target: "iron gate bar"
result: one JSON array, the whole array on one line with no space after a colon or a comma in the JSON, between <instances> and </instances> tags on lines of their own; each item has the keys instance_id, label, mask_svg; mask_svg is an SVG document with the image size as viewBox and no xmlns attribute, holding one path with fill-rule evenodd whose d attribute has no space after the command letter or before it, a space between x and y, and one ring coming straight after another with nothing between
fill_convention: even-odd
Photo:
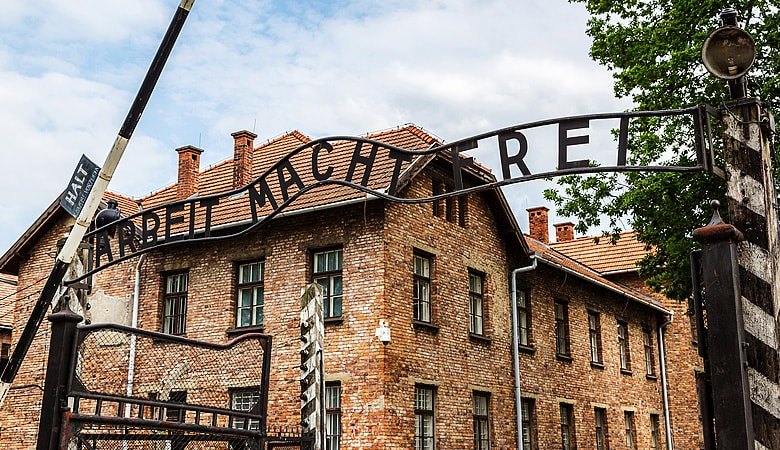
<instances>
[{"instance_id":1,"label":"iron gate bar","mask_svg":"<svg viewBox=\"0 0 780 450\"><path fill-rule=\"evenodd\" d=\"M260 430L253 430L236 428L220 427L215 427L188 423L165 421L143 419L112 416L100 416L77 414L69 414L69 421L72 423L83 423L109 425L126 426L149 429L164 430L188 431L200 433L227 435L238 435L250 437L261 437L265 434Z\"/></svg>"}]
</instances>

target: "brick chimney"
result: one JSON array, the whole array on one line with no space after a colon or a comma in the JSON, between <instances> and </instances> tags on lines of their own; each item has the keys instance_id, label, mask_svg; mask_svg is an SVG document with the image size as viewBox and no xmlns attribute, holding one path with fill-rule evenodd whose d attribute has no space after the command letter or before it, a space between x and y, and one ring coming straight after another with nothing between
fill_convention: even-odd
<instances>
[{"instance_id":1,"label":"brick chimney","mask_svg":"<svg viewBox=\"0 0 780 450\"><path fill-rule=\"evenodd\" d=\"M242 130L230 134L234 139L234 153L233 176L233 188L241 187L249 183L252 178L252 158L253 142L257 135L246 130Z\"/></svg>"},{"instance_id":2,"label":"brick chimney","mask_svg":"<svg viewBox=\"0 0 780 450\"><path fill-rule=\"evenodd\" d=\"M531 237L545 244L549 244L548 219L548 213L549 209L545 207L528 208L527 210L529 215L529 233Z\"/></svg>"},{"instance_id":3,"label":"brick chimney","mask_svg":"<svg viewBox=\"0 0 780 450\"><path fill-rule=\"evenodd\" d=\"M565 223L554 224L556 232L556 241L557 243L572 241L574 238L574 224L571 222L563 222Z\"/></svg>"},{"instance_id":4,"label":"brick chimney","mask_svg":"<svg viewBox=\"0 0 780 450\"><path fill-rule=\"evenodd\" d=\"M193 146L189 145L176 149L178 157L177 199L184 199L198 192L198 185L200 156L203 150Z\"/></svg>"}]
</instances>

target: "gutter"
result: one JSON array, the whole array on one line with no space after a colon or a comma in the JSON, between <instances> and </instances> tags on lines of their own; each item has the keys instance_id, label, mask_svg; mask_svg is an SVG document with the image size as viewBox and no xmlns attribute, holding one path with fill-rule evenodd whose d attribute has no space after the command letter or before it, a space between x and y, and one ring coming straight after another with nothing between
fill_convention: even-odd
<instances>
[{"instance_id":1,"label":"gutter","mask_svg":"<svg viewBox=\"0 0 780 450\"><path fill-rule=\"evenodd\" d=\"M516 268L511 273L511 299L512 349L515 389L516 415L517 441L517 450L523 450L522 427L521 390L521 386L519 358L519 340L517 324L518 322L517 299L517 274L535 270L537 266L537 254L530 255L532 265Z\"/></svg>"},{"instance_id":2,"label":"gutter","mask_svg":"<svg viewBox=\"0 0 780 450\"><path fill-rule=\"evenodd\" d=\"M660 356L659 363L661 374L661 378L665 426L666 444L667 450L674 450L673 448L672 435L670 421L670 414L668 398L668 391L665 360L666 358L665 352L664 329L673 322L674 316L673 311L664 323L660 324L657 330Z\"/></svg>"},{"instance_id":3,"label":"gutter","mask_svg":"<svg viewBox=\"0 0 780 450\"><path fill-rule=\"evenodd\" d=\"M589 278L580 273L566 267L562 265L540 257L539 258L542 262L546 264L573 275L588 282L593 283L599 286L616 293L626 298L634 300L659 312L666 315L672 315L672 311L667 310L664 308L656 305L652 303L643 301L636 297L631 296L625 292L593 278Z\"/></svg>"}]
</instances>

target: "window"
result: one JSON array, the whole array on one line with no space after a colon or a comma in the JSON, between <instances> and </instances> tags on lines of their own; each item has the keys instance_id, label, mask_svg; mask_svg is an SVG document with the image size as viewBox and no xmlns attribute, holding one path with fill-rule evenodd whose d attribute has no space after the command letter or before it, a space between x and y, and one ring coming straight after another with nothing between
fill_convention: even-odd
<instances>
[{"instance_id":1,"label":"window","mask_svg":"<svg viewBox=\"0 0 780 450\"><path fill-rule=\"evenodd\" d=\"M236 411L249 412L255 414L259 414L259 410L253 411L260 401L260 392L258 388L250 388L232 391L230 394L231 409ZM233 418L232 427L240 429L259 430L259 419L236 417Z\"/></svg>"},{"instance_id":2,"label":"window","mask_svg":"<svg viewBox=\"0 0 780 450\"><path fill-rule=\"evenodd\" d=\"M536 450L536 435L535 412L535 404L533 399L527 398L521 398L521 405L522 435L523 448L526 450Z\"/></svg>"},{"instance_id":3,"label":"window","mask_svg":"<svg viewBox=\"0 0 780 450\"><path fill-rule=\"evenodd\" d=\"M468 202L466 194L458 198L459 207L458 212L458 222L459 226L463 227L467 226Z\"/></svg>"},{"instance_id":4,"label":"window","mask_svg":"<svg viewBox=\"0 0 780 450\"><path fill-rule=\"evenodd\" d=\"M432 195L435 196L445 193L444 183L438 180L433 180L432 185ZM441 217L443 215L442 202L441 200L436 200L432 202L433 216L437 217Z\"/></svg>"},{"instance_id":5,"label":"window","mask_svg":"<svg viewBox=\"0 0 780 450\"><path fill-rule=\"evenodd\" d=\"M568 318L568 305L565 301L556 300L554 303L555 323L556 343L556 354L560 356L570 357L569 327Z\"/></svg>"},{"instance_id":6,"label":"window","mask_svg":"<svg viewBox=\"0 0 780 450\"><path fill-rule=\"evenodd\" d=\"M590 362L600 365L603 363L601 345L600 320L600 315L598 312L588 311L588 323L590 347Z\"/></svg>"},{"instance_id":7,"label":"window","mask_svg":"<svg viewBox=\"0 0 780 450\"><path fill-rule=\"evenodd\" d=\"M618 321L618 339L619 349L620 369L627 372L631 370L631 365L629 347L628 325L626 322Z\"/></svg>"},{"instance_id":8,"label":"window","mask_svg":"<svg viewBox=\"0 0 780 450\"><path fill-rule=\"evenodd\" d=\"M184 411L180 408L170 408L170 407L166 409L165 420L173 422L184 422L185 416ZM186 391L171 391L169 397L169 401L172 403L186 403L187 393Z\"/></svg>"},{"instance_id":9,"label":"window","mask_svg":"<svg viewBox=\"0 0 780 450\"><path fill-rule=\"evenodd\" d=\"M431 257L426 256L419 254L414 254L413 258L414 272L414 320L429 323L431 322Z\"/></svg>"},{"instance_id":10,"label":"window","mask_svg":"<svg viewBox=\"0 0 780 450\"><path fill-rule=\"evenodd\" d=\"M484 309L483 292L484 276L480 274L471 272L468 273L469 280L470 314L470 332L479 335L484 335Z\"/></svg>"},{"instance_id":11,"label":"window","mask_svg":"<svg viewBox=\"0 0 780 450\"><path fill-rule=\"evenodd\" d=\"M10 358L10 353L11 343L2 343L0 346L0 374L4 370Z\"/></svg>"},{"instance_id":12,"label":"window","mask_svg":"<svg viewBox=\"0 0 780 450\"><path fill-rule=\"evenodd\" d=\"M654 360L652 338L652 332L648 329L643 329L643 339L644 351L646 367L646 375L649 377L655 377Z\"/></svg>"},{"instance_id":13,"label":"window","mask_svg":"<svg viewBox=\"0 0 780 450\"><path fill-rule=\"evenodd\" d=\"M434 416L434 388L426 386L415 386L415 450L434 450L434 435L435 431Z\"/></svg>"},{"instance_id":14,"label":"window","mask_svg":"<svg viewBox=\"0 0 780 450\"><path fill-rule=\"evenodd\" d=\"M342 275L343 253L342 249L335 249L333 250L323 251L314 253L313 258L313 267L314 281L322 286L323 292L323 312L324 318L337 318L342 316L342 300L343 296Z\"/></svg>"},{"instance_id":15,"label":"window","mask_svg":"<svg viewBox=\"0 0 780 450\"><path fill-rule=\"evenodd\" d=\"M576 449L576 445L573 412L573 405L560 403L560 417L562 446L562 450L572 450Z\"/></svg>"},{"instance_id":16,"label":"window","mask_svg":"<svg viewBox=\"0 0 780 450\"><path fill-rule=\"evenodd\" d=\"M627 450L637 450L637 441L636 430L634 420L634 412L630 411L624 411L625 424L626 442L626 446Z\"/></svg>"},{"instance_id":17,"label":"window","mask_svg":"<svg viewBox=\"0 0 780 450\"><path fill-rule=\"evenodd\" d=\"M148 408L148 412L144 418L152 420L161 420L161 415L160 410L162 409L158 406L151 406ZM149 400L154 401L159 401L159 394L156 392L149 392L148 395Z\"/></svg>"},{"instance_id":18,"label":"window","mask_svg":"<svg viewBox=\"0 0 780 450\"><path fill-rule=\"evenodd\" d=\"M489 402L489 395L485 393L474 393L473 400L474 450L490 450L489 418L488 408Z\"/></svg>"},{"instance_id":19,"label":"window","mask_svg":"<svg viewBox=\"0 0 780 450\"><path fill-rule=\"evenodd\" d=\"M655 414L650 414L651 432L651 450L660 450L660 424L659 415Z\"/></svg>"},{"instance_id":20,"label":"window","mask_svg":"<svg viewBox=\"0 0 780 450\"><path fill-rule=\"evenodd\" d=\"M165 276L164 314L163 321L163 332L174 335L181 335L185 333L186 327L187 294L188 288L188 272L183 272Z\"/></svg>"},{"instance_id":21,"label":"window","mask_svg":"<svg viewBox=\"0 0 780 450\"><path fill-rule=\"evenodd\" d=\"M596 443L596 450L608 450L609 446L608 442L607 419L606 413L606 409L602 408L594 408L595 423Z\"/></svg>"},{"instance_id":22,"label":"window","mask_svg":"<svg viewBox=\"0 0 780 450\"><path fill-rule=\"evenodd\" d=\"M239 264L238 269L236 315L236 327L257 326L263 325L264 289L264 261Z\"/></svg>"},{"instance_id":23,"label":"window","mask_svg":"<svg viewBox=\"0 0 780 450\"><path fill-rule=\"evenodd\" d=\"M518 330L517 330L519 345L524 346L531 346L531 331L530 298L530 293L527 291L517 291L517 306L518 320L517 324Z\"/></svg>"},{"instance_id":24,"label":"window","mask_svg":"<svg viewBox=\"0 0 780 450\"><path fill-rule=\"evenodd\" d=\"M340 450L341 424L341 385L338 383L327 383L325 387L325 406L326 410L325 425L326 434L325 441L325 450Z\"/></svg>"}]
</instances>

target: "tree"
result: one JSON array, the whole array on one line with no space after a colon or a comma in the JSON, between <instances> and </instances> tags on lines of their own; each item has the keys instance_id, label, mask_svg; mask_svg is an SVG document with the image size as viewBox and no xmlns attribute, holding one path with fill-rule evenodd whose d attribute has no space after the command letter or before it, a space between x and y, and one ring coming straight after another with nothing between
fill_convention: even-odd
<instances>
[{"instance_id":1,"label":"tree","mask_svg":"<svg viewBox=\"0 0 780 450\"><path fill-rule=\"evenodd\" d=\"M701 46L709 33L720 26L719 14L726 6L738 10L742 27L752 35L757 45L757 59L749 74L748 92L772 104L780 95L780 13L774 0L571 0L585 5L590 14L587 33L593 38L590 56L613 72L615 95L632 98L638 110L674 109L700 104L719 106L729 98L726 83L710 75L701 63ZM605 228L600 219L606 217L609 225L603 234L617 240L623 218L628 218L639 240L654 248L655 252L640 261L639 270L650 286L672 298L683 300L691 295L689 255L695 244L691 237L691 230L707 223L712 212L708 206L709 199L718 199L725 205L725 182L709 174L669 173L630 173L587 177L569 176L559 179L559 188L545 190L545 197L557 205L559 214L578 219L577 230L584 233L593 226ZM643 165L651 161L664 161L668 164L693 165L695 160L691 134L677 118L651 120L632 124L629 137L629 164Z\"/></svg>"}]
</instances>

